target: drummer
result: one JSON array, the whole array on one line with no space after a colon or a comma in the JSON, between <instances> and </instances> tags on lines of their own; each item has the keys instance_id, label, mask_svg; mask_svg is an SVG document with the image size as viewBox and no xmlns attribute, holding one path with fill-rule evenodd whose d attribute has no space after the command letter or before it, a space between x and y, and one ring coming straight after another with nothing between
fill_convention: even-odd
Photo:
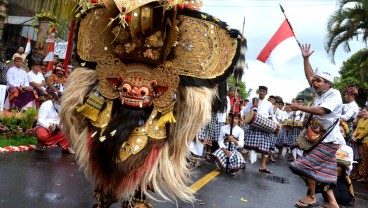
<instances>
[{"instance_id":1,"label":"drummer","mask_svg":"<svg viewBox=\"0 0 368 208\"><path fill-rule=\"evenodd\" d=\"M266 168L266 162L268 157L271 144L271 139L272 133L256 128L252 126L249 126L248 133L245 139L244 149L248 151L253 150L257 152L262 154L260 167L258 171L265 173L273 174L273 172ZM268 89L266 86L259 86L258 90L258 98L253 98L245 107L241 112L242 118L247 112L252 110L256 111L260 115L266 117L275 121L275 117L273 111L273 107L272 103L266 100L265 97L267 95Z\"/></svg>"}]
</instances>

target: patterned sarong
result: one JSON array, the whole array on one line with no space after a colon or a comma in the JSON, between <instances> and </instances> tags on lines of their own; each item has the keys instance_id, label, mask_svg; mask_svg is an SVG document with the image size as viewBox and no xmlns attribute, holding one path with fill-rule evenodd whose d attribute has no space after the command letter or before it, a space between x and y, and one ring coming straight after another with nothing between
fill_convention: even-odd
<instances>
[{"instance_id":1,"label":"patterned sarong","mask_svg":"<svg viewBox=\"0 0 368 208\"><path fill-rule=\"evenodd\" d=\"M229 164L228 168L231 170L239 170L242 165L245 164L245 161L241 153L237 150L235 145L232 143L231 142L230 148L231 154L229 160ZM218 162L222 167L222 168L226 168L227 158L224 152L221 148L218 148L213 154L213 155ZM228 142L225 142L225 146L228 146Z\"/></svg>"},{"instance_id":2,"label":"patterned sarong","mask_svg":"<svg viewBox=\"0 0 368 208\"><path fill-rule=\"evenodd\" d=\"M218 122L217 113L212 113L211 116L211 120L206 126L201 129L198 135L198 139L204 140L205 142L205 144L212 145L212 142L217 142L220 132L221 127L225 125L226 124L222 122Z\"/></svg>"},{"instance_id":3,"label":"patterned sarong","mask_svg":"<svg viewBox=\"0 0 368 208\"><path fill-rule=\"evenodd\" d=\"M261 153L268 156L272 141L271 135L272 137L272 133L267 132L258 128L254 127L250 125L246 135L244 148L250 150L254 150Z\"/></svg>"},{"instance_id":4,"label":"patterned sarong","mask_svg":"<svg viewBox=\"0 0 368 208\"><path fill-rule=\"evenodd\" d=\"M63 149L67 149L70 145L69 141L68 140L63 133L60 132L56 133L55 132L53 133L49 130L43 127L40 126L35 129L35 135L37 139L38 143L39 143L45 146L50 146L60 144L60 145Z\"/></svg>"},{"instance_id":5,"label":"patterned sarong","mask_svg":"<svg viewBox=\"0 0 368 208\"><path fill-rule=\"evenodd\" d=\"M283 148L281 147L286 146L286 134L287 130L284 128L282 128L280 133L277 135L277 139L275 145L278 148Z\"/></svg>"},{"instance_id":6,"label":"patterned sarong","mask_svg":"<svg viewBox=\"0 0 368 208\"><path fill-rule=\"evenodd\" d=\"M338 149L339 145L330 143L321 143L316 147L308 154L304 158L298 159L291 163L290 163L289 167L293 173L298 175L307 177L315 180L322 183L336 184L337 180L337 173L336 152Z\"/></svg>"},{"instance_id":7,"label":"patterned sarong","mask_svg":"<svg viewBox=\"0 0 368 208\"><path fill-rule=\"evenodd\" d=\"M31 89L22 92L15 87L11 87L8 89L9 97L8 95L9 99L10 107L12 108L16 108L19 110L20 110L24 107L30 102L34 100L35 100L35 96L33 90Z\"/></svg>"}]
</instances>

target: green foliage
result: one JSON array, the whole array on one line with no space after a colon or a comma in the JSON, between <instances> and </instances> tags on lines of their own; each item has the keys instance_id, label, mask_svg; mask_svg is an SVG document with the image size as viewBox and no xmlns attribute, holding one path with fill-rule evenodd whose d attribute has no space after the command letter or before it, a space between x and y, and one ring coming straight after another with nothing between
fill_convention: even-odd
<instances>
[{"instance_id":1,"label":"green foliage","mask_svg":"<svg viewBox=\"0 0 368 208\"><path fill-rule=\"evenodd\" d=\"M342 64L339 72L340 74L340 78L334 81L334 88L338 89L343 95L343 89L347 86L354 86L359 88L359 93L356 99L358 105L363 106L365 102L367 96L368 82L368 48L361 50L354 54Z\"/></svg>"},{"instance_id":2,"label":"green foliage","mask_svg":"<svg viewBox=\"0 0 368 208\"><path fill-rule=\"evenodd\" d=\"M248 97L249 95L249 91L250 90L246 91L246 86L244 82L240 81L239 81L237 86L239 90L239 97L243 99ZM227 79L228 83L229 88L231 86L235 86L235 84L236 80L232 76Z\"/></svg>"},{"instance_id":3,"label":"green foliage","mask_svg":"<svg viewBox=\"0 0 368 208\"><path fill-rule=\"evenodd\" d=\"M37 144L37 140L34 136L26 138L20 138L20 137L9 139L4 139L2 135L0 135L0 147L13 146L18 146L23 145L21 146L32 144L30 145L35 145Z\"/></svg>"},{"instance_id":4,"label":"green foliage","mask_svg":"<svg viewBox=\"0 0 368 208\"><path fill-rule=\"evenodd\" d=\"M38 111L34 108L28 108L22 115L19 126L22 129L28 129L32 128L33 124L37 121L36 120L35 116L37 115Z\"/></svg>"},{"instance_id":5,"label":"green foliage","mask_svg":"<svg viewBox=\"0 0 368 208\"><path fill-rule=\"evenodd\" d=\"M33 136L33 134L32 127L36 120L37 110L34 108L29 108L25 111L19 112L15 110L12 111L12 115L10 116L9 116L5 114L0 117L0 140L18 140L28 138Z\"/></svg>"},{"instance_id":6,"label":"green foliage","mask_svg":"<svg viewBox=\"0 0 368 208\"><path fill-rule=\"evenodd\" d=\"M336 11L331 15L327 24L327 37L325 45L326 50L331 57L333 63L336 50L341 44L346 52L350 52L351 50L349 42L354 39L358 40L361 39L363 43L367 43L368 39L368 0L339 0L338 7Z\"/></svg>"},{"instance_id":7,"label":"green foliage","mask_svg":"<svg viewBox=\"0 0 368 208\"><path fill-rule=\"evenodd\" d=\"M310 105L313 101L313 94L311 90L309 89L311 88L305 88L304 90L298 93L297 97L300 98L304 98L304 105Z\"/></svg>"}]
</instances>

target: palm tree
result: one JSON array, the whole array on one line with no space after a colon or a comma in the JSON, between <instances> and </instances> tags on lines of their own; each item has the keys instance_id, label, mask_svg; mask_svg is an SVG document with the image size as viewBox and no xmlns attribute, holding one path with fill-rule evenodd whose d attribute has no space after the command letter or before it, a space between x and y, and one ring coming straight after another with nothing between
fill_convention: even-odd
<instances>
[{"instance_id":1,"label":"palm tree","mask_svg":"<svg viewBox=\"0 0 368 208\"><path fill-rule=\"evenodd\" d=\"M328 33L325 45L326 52L331 56L331 60L334 64L334 58L336 50L338 46L343 45L343 47L346 52L352 51L348 42L356 38L358 41L361 37L361 41L366 44L368 39L368 0L341 0L338 4L338 8L333 14L330 18L327 25L327 29Z\"/></svg>"},{"instance_id":2,"label":"palm tree","mask_svg":"<svg viewBox=\"0 0 368 208\"><path fill-rule=\"evenodd\" d=\"M16 0L16 2L20 5L25 6L33 11L37 14L40 14L45 16L49 16L54 19L59 21L63 21L70 20L73 18L75 8L78 2L84 0Z\"/></svg>"}]
</instances>

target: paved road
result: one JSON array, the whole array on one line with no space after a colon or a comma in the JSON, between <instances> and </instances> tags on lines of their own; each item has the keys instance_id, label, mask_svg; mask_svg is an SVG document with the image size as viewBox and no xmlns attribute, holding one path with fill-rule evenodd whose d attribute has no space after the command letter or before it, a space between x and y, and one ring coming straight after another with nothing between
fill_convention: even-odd
<instances>
[{"instance_id":1,"label":"paved road","mask_svg":"<svg viewBox=\"0 0 368 208\"><path fill-rule=\"evenodd\" d=\"M50 208L67 208L71 207L80 208L87 208L92 207L93 203L92 192L92 187L76 164L73 156L62 154L60 148L49 148L43 153L39 153L34 151L6 153L0 155L0 207L11 208L25 207ZM246 170L242 170L238 175L232 176L221 173L202 187L196 194L198 201L192 204L182 202L178 202L178 207L181 208L253 208L257 207L262 208L272 207L277 208L293 207L294 202L303 197L306 191L303 181L298 177L292 174L288 168L286 160L282 160L277 163L269 164L269 168L273 170L275 174L271 176L283 177L289 183L281 183L268 177L268 175L258 171L258 163L248 165ZM368 196L367 185L359 184L354 184L355 188L358 207L368 207ZM202 178L208 174L214 173L215 167L212 161L205 163L201 167L194 170L193 181L195 182ZM159 202L151 201L155 208L173 208L177 207L173 202ZM323 199L319 196L318 201L322 203ZM248 202L242 202L241 198L246 199ZM119 206L116 204L114 208Z\"/></svg>"}]
</instances>

